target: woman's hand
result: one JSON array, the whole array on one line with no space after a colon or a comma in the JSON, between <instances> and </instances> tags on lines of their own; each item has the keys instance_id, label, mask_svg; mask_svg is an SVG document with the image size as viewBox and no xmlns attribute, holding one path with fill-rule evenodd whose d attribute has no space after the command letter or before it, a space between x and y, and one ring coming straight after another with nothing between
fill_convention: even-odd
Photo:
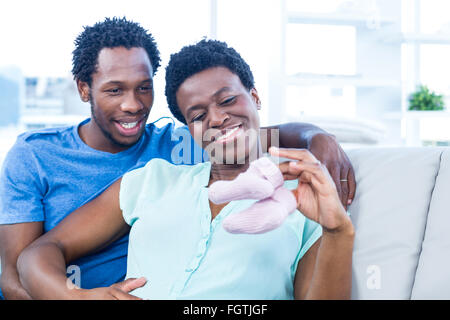
<instances>
[{"instance_id":1,"label":"woman's hand","mask_svg":"<svg viewBox=\"0 0 450 320\"><path fill-rule=\"evenodd\" d=\"M335 232L351 226L351 222L345 211L340 199L335 185L326 167L318 161L312 153L305 149L287 149L269 148L270 155L291 159L296 161L284 162L279 164L279 167L284 176L285 180L289 180L298 179L298 187L293 192L297 200L299 210L309 219L317 222L323 227L324 231Z\"/></svg>"},{"instance_id":2,"label":"woman's hand","mask_svg":"<svg viewBox=\"0 0 450 320\"><path fill-rule=\"evenodd\" d=\"M140 277L142 278L130 278L118 283L112 285L108 287L104 287L91 289L81 289L77 288L78 294L78 298L84 300L143 300L140 298L128 293L135 289L143 286L146 282L146 278Z\"/></svg>"}]
</instances>

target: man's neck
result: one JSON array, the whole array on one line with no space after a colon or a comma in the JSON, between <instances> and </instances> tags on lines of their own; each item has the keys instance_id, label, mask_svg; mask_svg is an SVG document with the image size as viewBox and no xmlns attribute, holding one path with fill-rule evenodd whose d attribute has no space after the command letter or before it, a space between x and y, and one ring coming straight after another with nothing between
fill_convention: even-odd
<instances>
[{"instance_id":1,"label":"man's neck","mask_svg":"<svg viewBox=\"0 0 450 320\"><path fill-rule=\"evenodd\" d=\"M130 148L130 146L121 146L114 143L107 137L105 135L101 129L95 124L92 118L87 124L83 125L78 128L78 132L81 139L85 144L94 149L101 151L115 154Z\"/></svg>"}]
</instances>

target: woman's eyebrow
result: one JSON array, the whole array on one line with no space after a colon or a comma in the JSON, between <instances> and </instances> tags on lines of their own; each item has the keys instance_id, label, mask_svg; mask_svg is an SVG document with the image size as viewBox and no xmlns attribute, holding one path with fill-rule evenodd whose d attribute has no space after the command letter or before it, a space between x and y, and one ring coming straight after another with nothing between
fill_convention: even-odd
<instances>
[{"instance_id":1,"label":"woman's eyebrow","mask_svg":"<svg viewBox=\"0 0 450 320\"><path fill-rule=\"evenodd\" d=\"M215 98L224 92L233 90L229 87L224 87L220 89L215 93L213 95L214 99Z\"/></svg>"},{"instance_id":2,"label":"woman's eyebrow","mask_svg":"<svg viewBox=\"0 0 450 320\"><path fill-rule=\"evenodd\" d=\"M198 105L191 106L187 108L187 112L185 113L188 115L192 112L199 109L203 109L205 107L201 104L196 104ZM229 87L223 87L217 91L213 94L213 98L216 98L221 94L225 92L230 91L233 89Z\"/></svg>"},{"instance_id":3,"label":"woman's eyebrow","mask_svg":"<svg viewBox=\"0 0 450 320\"><path fill-rule=\"evenodd\" d=\"M188 107L186 114L188 116L193 112L196 110L205 108L202 106L204 105L198 104L190 107Z\"/></svg>"},{"instance_id":4,"label":"woman's eyebrow","mask_svg":"<svg viewBox=\"0 0 450 320\"><path fill-rule=\"evenodd\" d=\"M233 90L229 87L223 87L217 91L213 94L214 99L215 98L224 92L225 92ZM188 113L192 111L194 111L198 109L204 108L204 106L200 104L195 105L190 107L188 107Z\"/></svg>"},{"instance_id":5,"label":"woman's eyebrow","mask_svg":"<svg viewBox=\"0 0 450 320\"><path fill-rule=\"evenodd\" d=\"M195 105L188 108L188 112L194 111L198 109L202 109L203 107L202 105L198 104L199 105Z\"/></svg>"}]
</instances>

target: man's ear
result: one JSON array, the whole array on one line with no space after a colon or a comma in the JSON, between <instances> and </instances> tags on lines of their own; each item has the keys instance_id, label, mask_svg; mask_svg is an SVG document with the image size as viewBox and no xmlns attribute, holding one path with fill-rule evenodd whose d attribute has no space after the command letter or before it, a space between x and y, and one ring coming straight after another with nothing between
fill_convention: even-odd
<instances>
[{"instance_id":1,"label":"man's ear","mask_svg":"<svg viewBox=\"0 0 450 320\"><path fill-rule=\"evenodd\" d=\"M87 82L82 81L78 79L76 80L77 86L77 87L80 97L83 102L88 102L90 98L90 88Z\"/></svg>"},{"instance_id":2,"label":"man's ear","mask_svg":"<svg viewBox=\"0 0 450 320\"><path fill-rule=\"evenodd\" d=\"M252 88L250 92L250 93L252 96L254 100L257 107L257 110L261 110L261 101L260 99L257 91L256 88Z\"/></svg>"}]
</instances>

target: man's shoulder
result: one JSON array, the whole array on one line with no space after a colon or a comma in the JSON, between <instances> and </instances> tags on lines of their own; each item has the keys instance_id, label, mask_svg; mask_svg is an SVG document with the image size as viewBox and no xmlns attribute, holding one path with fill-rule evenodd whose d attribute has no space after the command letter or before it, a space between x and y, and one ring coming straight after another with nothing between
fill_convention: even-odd
<instances>
[{"instance_id":1,"label":"man's shoulder","mask_svg":"<svg viewBox=\"0 0 450 320\"><path fill-rule=\"evenodd\" d=\"M16 141L8 152L8 158L24 157L29 158L31 154L40 154L44 151L49 151L44 154L54 153L63 146L67 147L68 146L72 147L75 143L74 130L77 126L73 125L71 126L59 127L38 129L25 132L18 135Z\"/></svg>"},{"instance_id":2,"label":"man's shoulder","mask_svg":"<svg viewBox=\"0 0 450 320\"><path fill-rule=\"evenodd\" d=\"M158 124L160 125L156 125L153 121L152 123L148 123L146 126L146 134L150 135L152 138L156 138L169 137L173 134L176 129L175 128L174 123L168 123L164 125Z\"/></svg>"},{"instance_id":3,"label":"man's shoulder","mask_svg":"<svg viewBox=\"0 0 450 320\"><path fill-rule=\"evenodd\" d=\"M48 128L33 130L22 133L17 138L18 141L21 142L31 143L50 139L53 137L59 138L64 137L65 134L70 134L73 130L75 126L65 126L67 127L62 127Z\"/></svg>"},{"instance_id":4,"label":"man's shoulder","mask_svg":"<svg viewBox=\"0 0 450 320\"><path fill-rule=\"evenodd\" d=\"M67 133L74 127L65 127L63 128L53 128L34 130L25 132L18 135L15 142L11 148L8 153L11 156L15 154L26 154L34 150L37 151L41 150L46 147L46 144L50 143L54 145L59 144L57 145L63 144L63 140L67 139Z\"/></svg>"}]
</instances>

